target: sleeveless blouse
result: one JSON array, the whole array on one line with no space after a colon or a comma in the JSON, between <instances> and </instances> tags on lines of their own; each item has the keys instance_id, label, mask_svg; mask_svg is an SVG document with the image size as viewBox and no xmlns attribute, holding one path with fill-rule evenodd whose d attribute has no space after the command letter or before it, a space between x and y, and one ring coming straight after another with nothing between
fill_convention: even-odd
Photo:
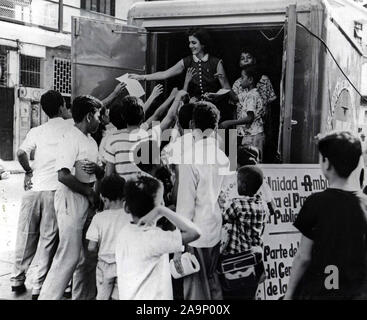
<instances>
[{"instance_id":1,"label":"sleeveless blouse","mask_svg":"<svg viewBox=\"0 0 367 320\"><path fill-rule=\"evenodd\" d=\"M195 68L196 73L193 77L189 84L188 88L188 92L191 97L195 97L200 98L204 93L209 92L217 92L221 87L219 80L214 76L217 72L217 67L220 59L209 55L207 61L198 60L196 62L191 54L183 59L185 73L189 67Z\"/></svg>"}]
</instances>

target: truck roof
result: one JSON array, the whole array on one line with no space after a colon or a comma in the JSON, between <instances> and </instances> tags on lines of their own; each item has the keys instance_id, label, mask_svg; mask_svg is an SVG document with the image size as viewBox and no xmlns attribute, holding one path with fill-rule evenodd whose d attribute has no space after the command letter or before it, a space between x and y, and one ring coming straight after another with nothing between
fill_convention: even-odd
<instances>
[{"instance_id":1,"label":"truck roof","mask_svg":"<svg viewBox=\"0 0 367 320\"><path fill-rule=\"evenodd\" d=\"M298 12L309 11L311 7L316 6L327 9L327 11L342 11L345 19L345 9L351 12L350 19L357 20L365 19L367 23L367 10L361 5L349 0L224 0L176 0L172 1L161 1L139 2L135 3L130 9L128 15L128 23L144 27L184 26L193 25L193 20L198 19L194 24L201 25L212 25L215 17L215 24L238 24L251 23L251 19L247 21L243 16L256 16L255 23L264 21L264 23L278 22L279 23L284 21L287 8L289 5L296 4Z\"/></svg>"}]
</instances>

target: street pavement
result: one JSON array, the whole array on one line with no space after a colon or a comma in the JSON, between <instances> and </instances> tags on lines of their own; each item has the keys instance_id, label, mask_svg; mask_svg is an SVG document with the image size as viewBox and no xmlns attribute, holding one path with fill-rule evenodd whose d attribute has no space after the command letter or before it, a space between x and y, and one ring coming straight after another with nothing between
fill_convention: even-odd
<instances>
[{"instance_id":1,"label":"street pavement","mask_svg":"<svg viewBox=\"0 0 367 320\"><path fill-rule=\"evenodd\" d=\"M10 278L13 265L14 255L16 236L17 224L22 195L24 194L23 185L24 174L20 173L22 170L17 162L13 161L14 162L2 162L6 169L13 173L5 180L0 180L0 299L13 300L26 300L31 299L31 287L32 271L34 270L34 266L31 267L28 273L26 282L27 292L19 296L17 296L11 292Z\"/></svg>"}]
</instances>

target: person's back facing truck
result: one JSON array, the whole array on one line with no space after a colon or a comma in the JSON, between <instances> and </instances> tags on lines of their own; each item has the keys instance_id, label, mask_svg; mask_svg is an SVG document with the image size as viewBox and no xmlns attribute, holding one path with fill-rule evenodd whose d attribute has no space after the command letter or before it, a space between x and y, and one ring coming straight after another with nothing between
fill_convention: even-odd
<instances>
[{"instance_id":1,"label":"person's back facing truck","mask_svg":"<svg viewBox=\"0 0 367 320\"><path fill-rule=\"evenodd\" d=\"M299 249L293 262L292 271L285 299L367 299L367 243L366 239L367 233L367 198L360 190L353 173L358 166L362 152L360 140L348 132L333 132L319 140L320 163L322 171L329 183L329 187L325 191L313 194L307 198L294 224L297 229L301 231L302 235Z\"/></svg>"}]
</instances>

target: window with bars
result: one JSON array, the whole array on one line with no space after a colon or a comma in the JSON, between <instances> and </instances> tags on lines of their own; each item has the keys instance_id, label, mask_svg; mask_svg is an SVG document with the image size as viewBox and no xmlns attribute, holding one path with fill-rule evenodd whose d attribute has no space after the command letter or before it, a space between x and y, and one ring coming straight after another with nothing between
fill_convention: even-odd
<instances>
[{"instance_id":1,"label":"window with bars","mask_svg":"<svg viewBox=\"0 0 367 320\"><path fill-rule=\"evenodd\" d=\"M81 0L81 8L84 9L93 11L113 16L115 16L115 0Z\"/></svg>"},{"instance_id":2,"label":"window with bars","mask_svg":"<svg viewBox=\"0 0 367 320\"><path fill-rule=\"evenodd\" d=\"M40 88L41 82L41 58L23 55L21 55L20 58L20 84L27 87L31 87Z\"/></svg>"},{"instance_id":3,"label":"window with bars","mask_svg":"<svg viewBox=\"0 0 367 320\"><path fill-rule=\"evenodd\" d=\"M7 55L5 54L0 54L0 86L3 87L7 86Z\"/></svg>"},{"instance_id":4,"label":"window with bars","mask_svg":"<svg viewBox=\"0 0 367 320\"><path fill-rule=\"evenodd\" d=\"M58 58L54 58L54 71L53 84L54 90L59 91L62 95L66 96L70 96L71 94L71 61L68 59Z\"/></svg>"}]
</instances>

